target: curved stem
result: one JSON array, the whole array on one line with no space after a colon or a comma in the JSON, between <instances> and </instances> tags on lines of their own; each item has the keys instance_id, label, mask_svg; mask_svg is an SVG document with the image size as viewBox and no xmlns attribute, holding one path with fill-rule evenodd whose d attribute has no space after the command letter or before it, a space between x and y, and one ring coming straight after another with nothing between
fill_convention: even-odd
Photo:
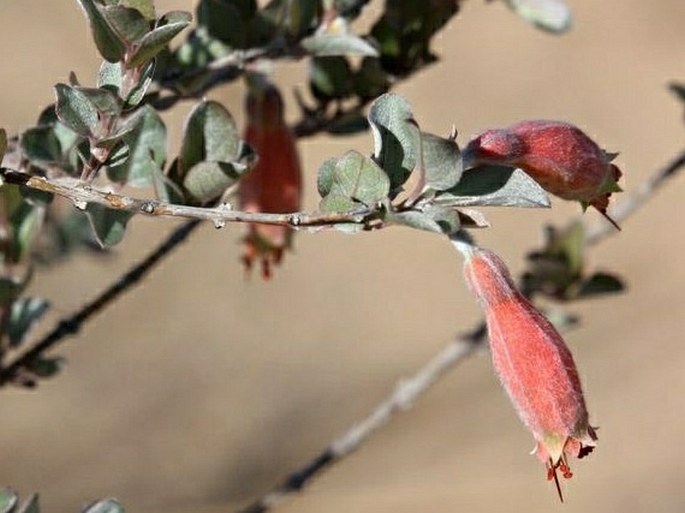
<instances>
[{"instance_id":1,"label":"curved stem","mask_svg":"<svg viewBox=\"0 0 685 513\"><path fill-rule=\"evenodd\" d=\"M299 491L316 477L362 445L369 437L386 424L399 412L405 410L424 393L458 364L484 347L487 337L486 325L482 322L470 333L459 337L417 370L415 374L406 380L401 380L393 391L374 408L369 415L354 425L306 464L290 473L287 477L261 497L239 511L239 513L264 513L282 502L290 495ZM610 215L617 221L624 221L646 203L667 180L677 174L685 165L685 149L677 157L642 183L635 191L616 205ZM618 233L612 225L605 223L594 228L585 230L585 239L588 246L596 245L612 235Z\"/></svg>"}]
</instances>

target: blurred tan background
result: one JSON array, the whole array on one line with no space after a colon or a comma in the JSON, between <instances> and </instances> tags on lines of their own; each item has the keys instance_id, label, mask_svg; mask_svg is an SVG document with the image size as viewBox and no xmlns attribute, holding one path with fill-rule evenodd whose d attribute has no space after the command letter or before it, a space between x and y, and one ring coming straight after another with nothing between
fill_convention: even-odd
<instances>
[{"instance_id":1,"label":"blurred tan background","mask_svg":"<svg viewBox=\"0 0 685 513\"><path fill-rule=\"evenodd\" d=\"M117 496L131 512L227 512L266 490L285 473L309 459L380 401L394 386L478 318L478 309L462 283L460 259L443 239L401 228L351 237L336 233L301 236L272 283L245 279L238 263L240 226L217 231L208 225L137 288L57 351L69 359L65 372L36 391L1 389L0 484L40 493L45 512L74 512L86 502L105 496ZM685 293L683 209L685 176L680 176L624 226L623 232L592 252L589 266L617 271L630 283L627 295L572 305L585 323L567 336L583 377L593 422L601 427L599 448L589 459L574 464L575 477L566 485L567 503L561 507L541 465L527 453L534 445L495 381L486 354L468 360L361 449L281 508L282 513L462 511L467 512L684 512L685 346L683 342ZM445 134L456 123L462 143L479 130L526 118L558 118L575 122L619 156L628 192L683 148L682 106L664 88L670 79L685 80L685 3L680 0L569 0L575 15L573 31L560 38L536 31L510 13L503 4L471 0L437 39L436 50L443 60L399 87L425 129ZM7 0L0 3L0 123L13 133L29 126L52 97L52 86L74 70L83 83L92 84L100 61L75 1ZM108 260L84 256L36 276L31 292L53 300L53 320L72 311L119 275L175 226L168 220L135 219L125 241ZM578 206L555 201L552 211L488 210L494 228L479 234L483 244L498 250L516 273L523 265L522 253L540 243L542 223L563 221L578 213ZM324 158L351 148L370 152L369 134L353 138L316 137L301 144L308 183L307 207L316 207L315 172ZM229 86L216 93L241 120L240 86ZM292 85L305 86L299 66L278 67L277 77ZM177 137L188 105L167 118L170 132ZM158 9L195 8L192 1L158 1Z\"/></svg>"}]
</instances>

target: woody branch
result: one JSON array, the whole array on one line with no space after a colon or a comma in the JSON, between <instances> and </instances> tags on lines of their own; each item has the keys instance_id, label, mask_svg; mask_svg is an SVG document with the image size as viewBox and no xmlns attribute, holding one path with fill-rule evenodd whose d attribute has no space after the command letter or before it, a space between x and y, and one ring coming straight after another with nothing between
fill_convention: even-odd
<instances>
[{"instance_id":1,"label":"woody branch","mask_svg":"<svg viewBox=\"0 0 685 513\"><path fill-rule=\"evenodd\" d=\"M362 207L356 211L345 213L309 213L305 212L285 213L263 213L236 211L227 202L215 207L202 207L174 204L156 200L138 198L97 189L79 180L71 178L50 179L31 175L6 168L0 168L0 176L5 183L20 185L28 188L61 196L70 200L78 207L84 209L88 203L96 203L115 210L152 216L176 217L213 222L217 227L227 223L256 223L287 226L296 229L300 228L333 226L339 224L356 224L368 226L381 213L381 207Z\"/></svg>"},{"instance_id":2,"label":"woody branch","mask_svg":"<svg viewBox=\"0 0 685 513\"><path fill-rule=\"evenodd\" d=\"M325 470L338 463L351 453L360 448L367 439L389 422L399 413L406 410L427 391L461 362L485 348L487 337L484 323L481 322L472 332L459 335L408 378L401 379L391 393L379 403L366 417L359 421L306 464L292 472L265 494L238 512L241 513L265 513L285 500L292 494L298 492ZM617 222L623 222L654 196L658 189L685 167L685 148L672 161L645 180L634 192L617 203L610 213ZM587 248L596 245L617 232L612 225L605 223L589 227L584 217L579 219L584 224L585 242ZM579 221L575 218L569 225Z\"/></svg>"}]
</instances>

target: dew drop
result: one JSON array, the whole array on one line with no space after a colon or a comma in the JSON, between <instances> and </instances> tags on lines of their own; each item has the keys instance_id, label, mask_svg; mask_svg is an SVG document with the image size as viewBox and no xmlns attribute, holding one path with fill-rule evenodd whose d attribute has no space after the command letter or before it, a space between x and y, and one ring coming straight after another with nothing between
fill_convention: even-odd
<instances>
[{"instance_id":1,"label":"dew drop","mask_svg":"<svg viewBox=\"0 0 685 513\"><path fill-rule=\"evenodd\" d=\"M73 200L74 207L78 209L78 210L85 211L87 207L87 202L84 200Z\"/></svg>"},{"instance_id":2,"label":"dew drop","mask_svg":"<svg viewBox=\"0 0 685 513\"><path fill-rule=\"evenodd\" d=\"M213 222L213 224L216 229L220 229L224 227L226 224L225 220L221 219L215 219Z\"/></svg>"}]
</instances>

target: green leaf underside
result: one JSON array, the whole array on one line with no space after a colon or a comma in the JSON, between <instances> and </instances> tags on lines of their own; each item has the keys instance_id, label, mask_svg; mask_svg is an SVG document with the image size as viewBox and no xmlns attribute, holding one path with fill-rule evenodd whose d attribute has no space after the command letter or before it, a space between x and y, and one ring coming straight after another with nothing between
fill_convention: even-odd
<instances>
[{"instance_id":1,"label":"green leaf underside","mask_svg":"<svg viewBox=\"0 0 685 513\"><path fill-rule=\"evenodd\" d=\"M74 87L69 86L65 84L57 84L55 88L57 99L55 111L60 121L73 131L83 136L88 136L96 132L99 120L97 109L85 93Z\"/></svg>"},{"instance_id":2,"label":"green leaf underside","mask_svg":"<svg viewBox=\"0 0 685 513\"><path fill-rule=\"evenodd\" d=\"M142 187L147 187L151 185L154 170L162 168L166 159L166 144L167 134L165 125L154 109L146 105L135 112L125 123L131 130L122 138L129 148L129 155L127 160L120 166L114 169L108 169L108 175L111 180L126 183L131 186Z\"/></svg>"},{"instance_id":3,"label":"green leaf underside","mask_svg":"<svg viewBox=\"0 0 685 513\"><path fill-rule=\"evenodd\" d=\"M26 261L30 253L34 240L38 235L42 226L44 218L45 210L44 206L36 206L32 205L26 201L23 201L13 212L10 220L14 235L14 243L11 249L10 256L14 262L21 262Z\"/></svg>"},{"instance_id":4,"label":"green leaf underside","mask_svg":"<svg viewBox=\"0 0 685 513\"><path fill-rule=\"evenodd\" d=\"M156 16L155 11L153 0L120 0L120 4L129 7L133 8L137 10L144 16L146 20L150 21L154 20Z\"/></svg>"},{"instance_id":5,"label":"green leaf underside","mask_svg":"<svg viewBox=\"0 0 685 513\"><path fill-rule=\"evenodd\" d=\"M549 207L550 201L547 194L538 183L521 170L508 167L486 165L464 171L458 184L436 196L435 203L456 206L500 206L534 208Z\"/></svg>"},{"instance_id":6,"label":"green leaf underside","mask_svg":"<svg viewBox=\"0 0 685 513\"><path fill-rule=\"evenodd\" d=\"M329 194L332 186L336 166L338 159L336 158L329 158L320 166L317 177L317 189L321 197L325 197Z\"/></svg>"},{"instance_id":7,"label":"green leaf underside","mask_svg":"<svg viewBox=\"0 0 685 513\"><path fill-rule=\"evenodd\" d=\"M52 126L37 126L26 130L21 136L21 146L27 158L36 163L53 163L60 162L62 155L62 147Z\"/></svg>"},{"instance_id":8,"label":"green leaf underside","mask_svg":"<svg viewBox=\"0 0 685 513\"><path fill-rule=\"evenodd\" d=\"M11 346L16 348L22 343L26 335L30 329L43 315L49 309L49 302L41 298L20 298L12 304L8 329L7 331Z\"/></svg>"},{"instance_id":9,"label":"green leaf underside","mask_svg":"<svg viewBox=\"0 0 685 513\"><path fill-rule=\"evenodd\" d=\"M150 26L149 22L138 10L120 5L111 5L103 8L102 11L106 19L122 41L129 45L141 38L150 30Z\"/></svg>"},{"instance_id":10,"label":"green leaf underside","mask_svg":"<svg viewBox=\"0 0 685 513\"><path fill-rule=\"evenodd\" d=\"M107 88L114 91L119 91L122 84L122 71L121 64L118 62L112 63L107 61L103 61L98 71L96 85L99 87Z\"/></svg>"},{"instance_id":11,"label":"green leaf underside","mask_svg":"<svg viewBox=\"0 0 685 513\"><path fill-rule=\"evenodd\" d=\"M180 204L184 203L184 195L180 187L171 180L168 176L164 174L162 170L154 166L154 162L150 162L153 170L152 179L156 195L159 200L169 203Z\"/></svg>"},{"instance_id":12,"label":"green leaf underside","mask_svg":"<svg viewBox=\"0 0 685 513\"><path fill-rule=\"evenodd\" d=\"M399 188L407 179L416 165L419 133L416 126L413 122L413 117L410 106L404 98L393 93L386 93L377 99L372 105L369 112L369 122L371 126L374 138L374 156L379 165L389 176L392 190Z\"/></svg>"},{"instance_id":13,"label":"green leaf underside","mask_svg":"<svg viewBox=\"0 0 685 513\"><path fill-rule=\"evenodd\" d=\"M121 111L120 105L116 95L110 90L102 88L95 88L77 87L77 90L85 95L95 108L98 113L111 117L119 115Z\"/></svg>"},{"instance_id":14,"label":"green leaf underside","mask_svg":"<svg viewBox=\"0 0 685 513\"><path fill-rule=\"evenodd\" d=\"M456 232L461 226L459 215L457 211L451 208L432 205L428 205L422 211L416 210L412 210L403 212L389 213L386 216L386 222L408 226L413 228L436 233L451 234Z\"/></svg>"},{"instance_id":15,"label":"green leaf underside","mask_svg":"<svg viewBox=\"0 0 685 513\"><path fill-rule=\"evenodd\" d=\"M103 247L109 247L115 245L121 241L125 234L126 225L133 215L132 213L128 212L110 209L98 204L93 203L89 203L86 208L86 212L98 242Z\"/></svg>"},{"instance_id":16,"label":"green leaf underside","mask_svg":"<svg viewBox=\"0 0 685 513\"><path fill-rule=\"evenodd\" d=\"M149 32L143 36L137 44L137 50L129 60L127 64L130 67L136 67L150 60L156 55L178 34L189 25L191 18L190 14L182 11L174 11L167 14L168 22Z\"/></svg>"}]
</instances>

